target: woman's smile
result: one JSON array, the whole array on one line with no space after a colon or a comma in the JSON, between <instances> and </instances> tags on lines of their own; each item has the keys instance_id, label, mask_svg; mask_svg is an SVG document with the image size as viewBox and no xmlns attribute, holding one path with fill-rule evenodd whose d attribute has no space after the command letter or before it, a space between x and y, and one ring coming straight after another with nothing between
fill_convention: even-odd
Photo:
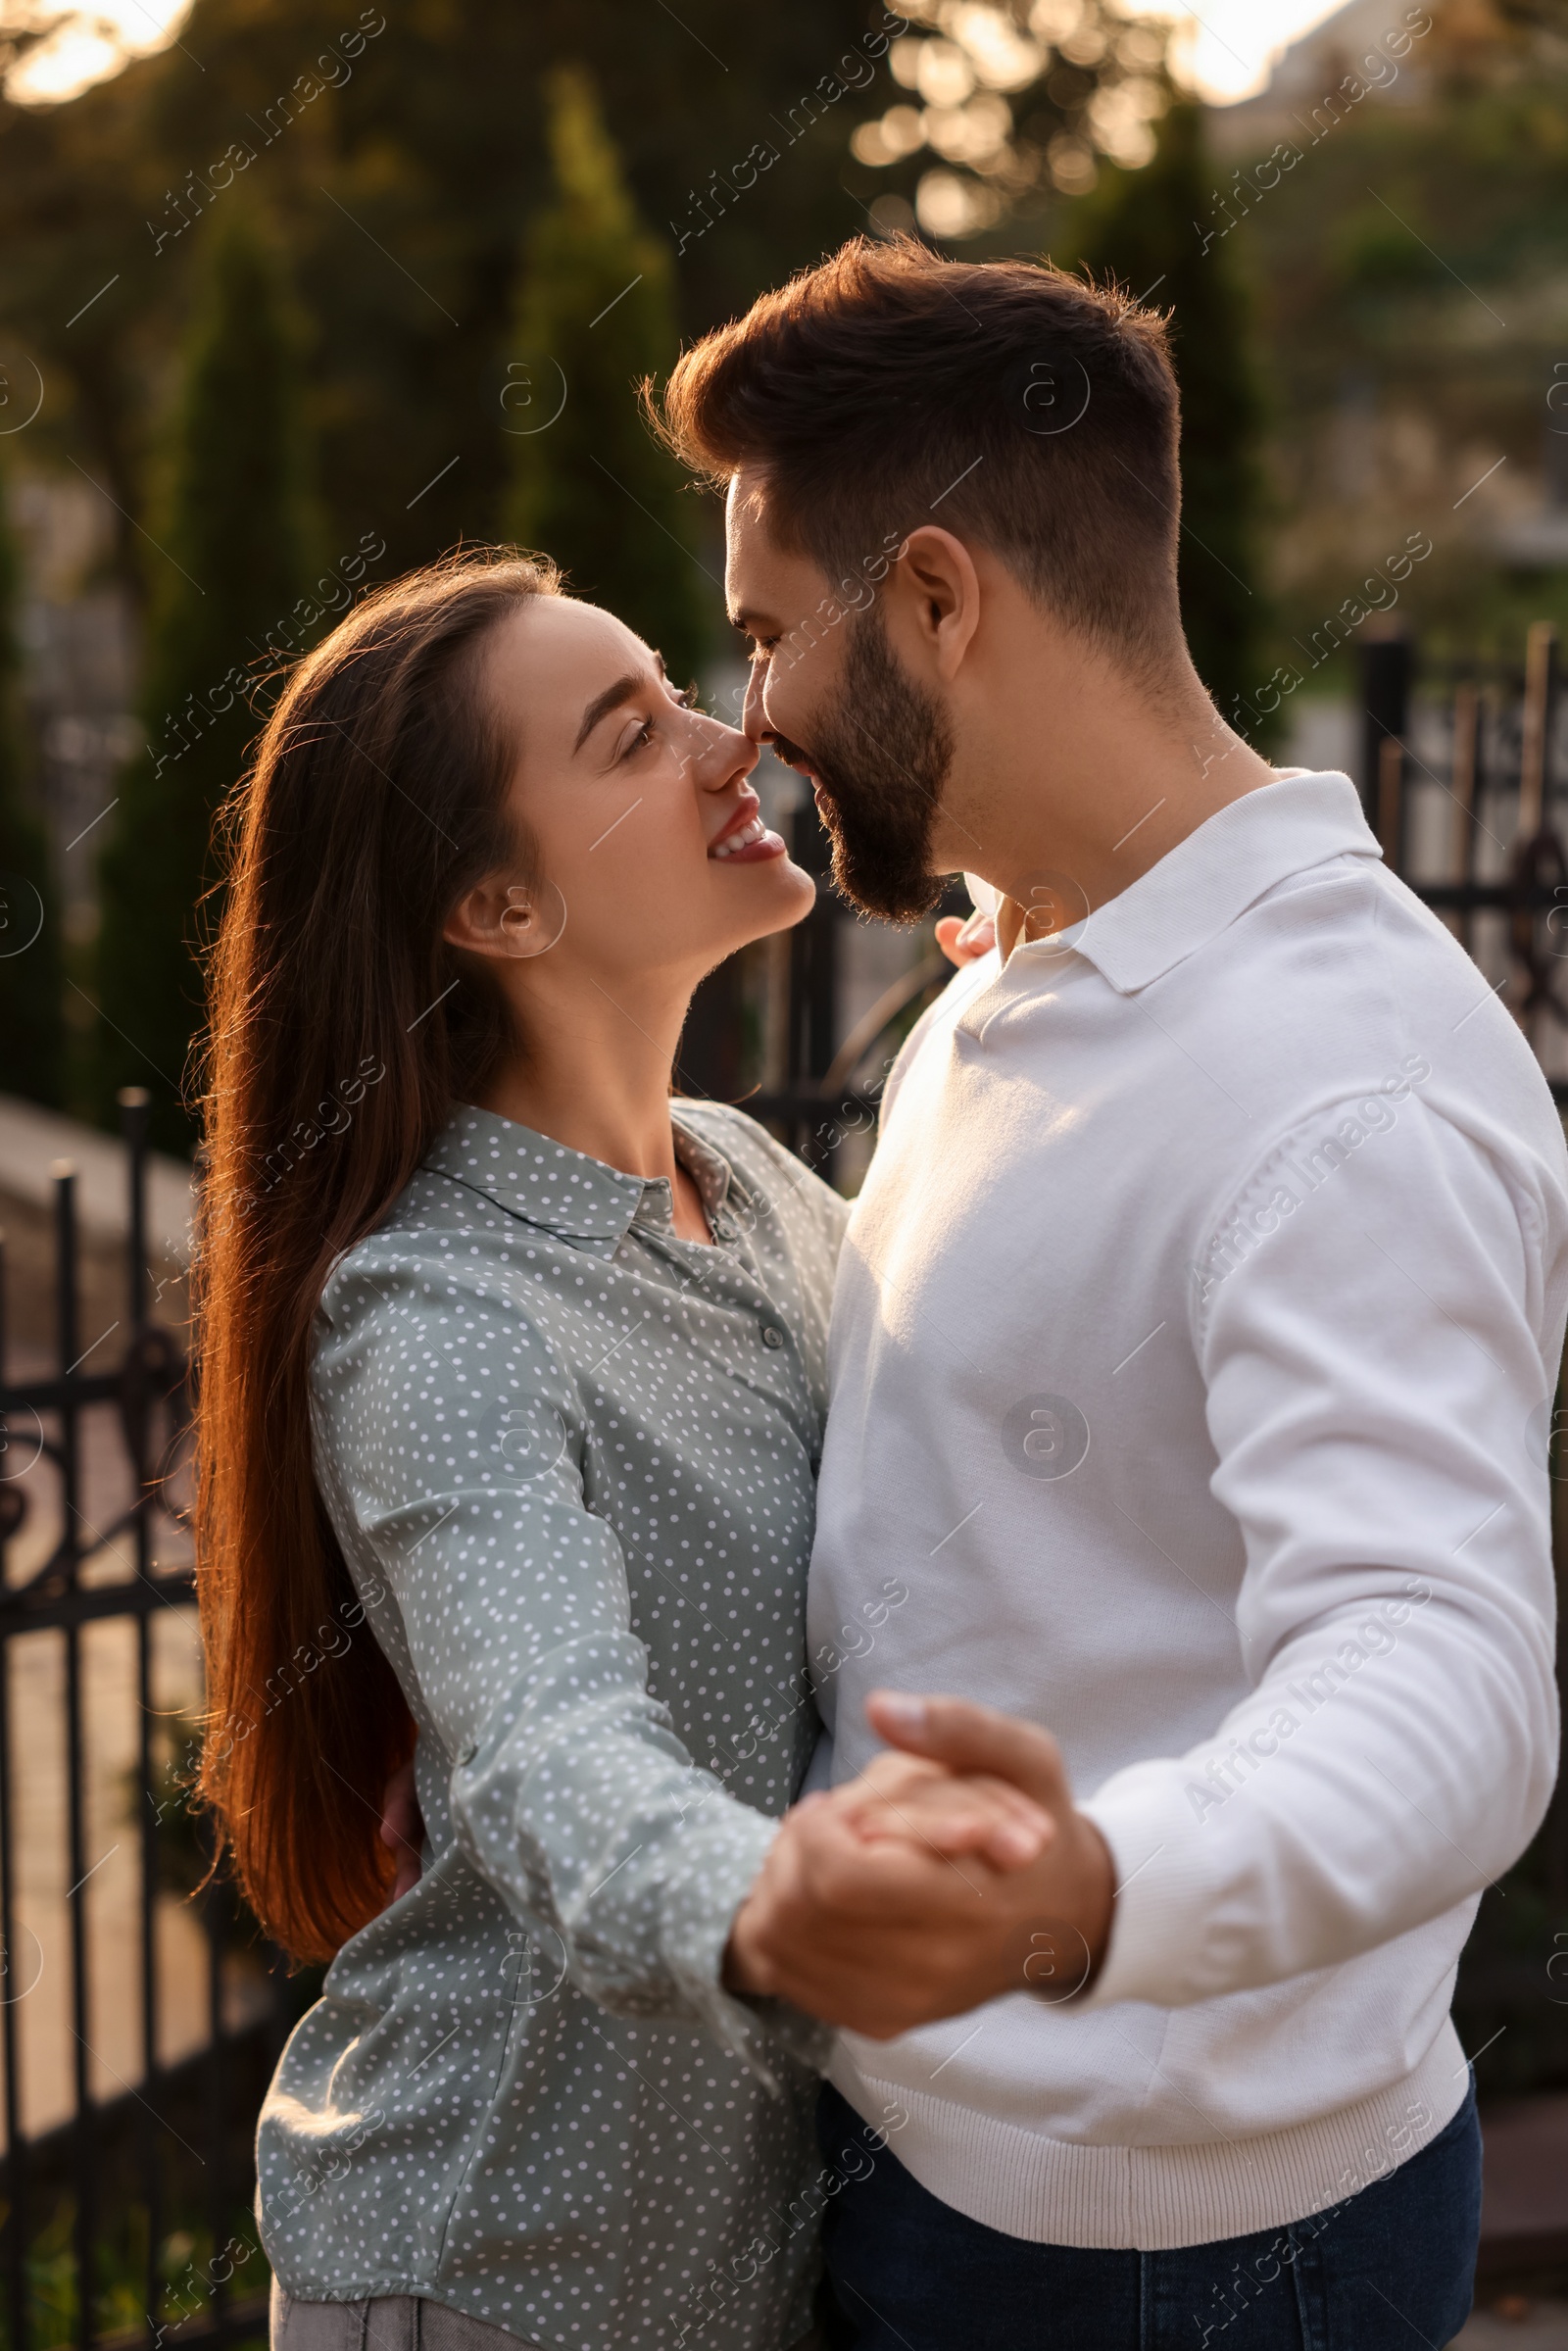
<instances>
[{"instance_id":1,"label":"woman's smile","mask_svg":"<svg viewBox=\"0 0 1568 2351\"><path fill-rule=\"evenodd\" d=\"M765 828L760 815L760 804L755 794L747 791L733 815L710 845L707 853L710 860L755 862L767 861L787 854L787 844L779 835Z\"/></svg>"}]
</instances>

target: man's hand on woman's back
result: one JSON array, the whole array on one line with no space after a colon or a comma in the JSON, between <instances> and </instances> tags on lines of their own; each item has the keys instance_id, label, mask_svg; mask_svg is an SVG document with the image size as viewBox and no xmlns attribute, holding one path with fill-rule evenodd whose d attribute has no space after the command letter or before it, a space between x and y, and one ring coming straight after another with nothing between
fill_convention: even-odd
<instances>
[{"instance_id":1,"label":"man's hand on woman's back","mask_svg":"<svg viewBox=\"0 0 1568 2351\"><path fill-rule=\"evenodd\" d=\"M384 1790L379 1839L393 1854L397 1865L394 1885L387 1906L413 1889L421 1877L424 1825L418 1802L414 1762L412 1758L390 1778Z\"/></svg>"},{"instance_id":2,"label":"man's hand on woman's back","mask_svg":"<svg viewBox=\"0 0 1568 2351\"><path fill-rule=\"evenodd\" d=\"M996 943L995 920L990 914L977 911L965 919L955 916L944 917L935 925L935 936L942 953L956 965L961 967L987 954Z\"/></svg>"}]
</instances>

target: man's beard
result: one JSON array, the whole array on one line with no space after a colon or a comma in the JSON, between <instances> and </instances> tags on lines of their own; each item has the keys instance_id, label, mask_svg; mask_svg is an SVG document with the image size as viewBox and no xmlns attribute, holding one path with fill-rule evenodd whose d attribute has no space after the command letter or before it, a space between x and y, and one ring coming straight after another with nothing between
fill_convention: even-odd
<instances>
[{"instance_id":1,"label":"man's beard","mask_svg":"<svg viewBox=\"0 0 1568 2351\"><path fill-rule=\"evenodd\" d=\"M780 756L812 770L821 785L822 817L833 842L832 878L837 887L865 913L910 923L929 911L941 898L942 880L928 869L931 836L953 757L951 730L939 702L908 678L890 650L879 614L867 614L851 622L838 697L814 718L809 750L776 736Z\"/></svg>"}]
</instances>

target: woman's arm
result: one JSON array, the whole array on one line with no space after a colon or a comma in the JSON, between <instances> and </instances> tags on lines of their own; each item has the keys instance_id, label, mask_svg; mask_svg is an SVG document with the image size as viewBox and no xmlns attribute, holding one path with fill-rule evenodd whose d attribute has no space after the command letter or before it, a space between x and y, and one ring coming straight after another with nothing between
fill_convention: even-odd
<instances>
[{"instance_id":1,"label":"woman's arm","mask_svg":"<svg viewBox=\"0 0 1568 2351\"><path fill-rule=\"evenodd\" d=\"M391 1595L368 1610L376 1635L416 1686L421 1725L444 1760L456 1845L522 1919L561 1937L570 1977L599 2003L619 2013L700 2020L738 2052L757 2059L758 2015L724 1990L719 1971L731 1921L776 1835L778 1823L730 1797L714 1775L696 1767L647 1685L647 1651L631 1631L626 1566L614 1532L583 1500L580 1408L572 1383L514 1297L502 1295L492 1270L435 1269L372 1248L356 1251L329 1283L313 1381L319 1475L340 1542Z\"/></svg>"}]
</instances>

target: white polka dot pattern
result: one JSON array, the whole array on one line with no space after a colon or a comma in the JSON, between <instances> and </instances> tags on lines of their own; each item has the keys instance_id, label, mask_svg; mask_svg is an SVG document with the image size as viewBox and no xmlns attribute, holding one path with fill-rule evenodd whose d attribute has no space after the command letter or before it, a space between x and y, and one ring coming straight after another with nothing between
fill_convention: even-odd
<instances>
[{"instance_id":1,"label":"white polka dot pattern","mask_svg":"<svg viewBox=\"0 0 1568 2351\"><path fill-rule=\"evenodd\" d=\"M677 1151L704 1195L714 1246L676 1238L668 1184L630 1177L485 1112L460 1110L382 1227L333 1268L317 1321L312 1408L318 1483L356 1584L419 1726L416 1772L427 1832L422 1883L345 1946L285 2051L260 2121L259 2211L268 2253L286 2292L301 2302L421 2294L542 2345L651 2351L687 2338L718 2351L770 2351L807 2327L813 2231L786 2218L815 2174L808 2122L826 2034L792 2010L731 1998L718 1982L730 1922L799 1784L815 1733L804 1646L805 1589L825 1401L826 1324L846 1204L737 1110L676 1102Z\"/></svg>"}]
</instances>

